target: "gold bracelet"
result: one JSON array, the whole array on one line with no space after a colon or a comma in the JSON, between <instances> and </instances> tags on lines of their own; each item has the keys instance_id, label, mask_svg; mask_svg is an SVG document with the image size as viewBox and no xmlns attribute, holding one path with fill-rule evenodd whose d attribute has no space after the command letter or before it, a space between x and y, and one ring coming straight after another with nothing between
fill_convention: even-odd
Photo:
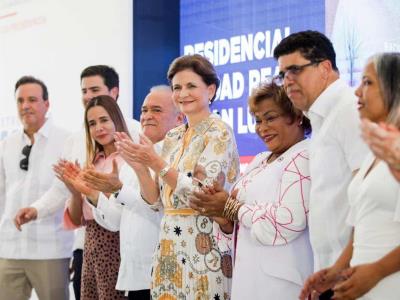
<instances>
[{"instance_id":1,"label":"gold bracelet","mask_svg":"<svg viewBox=\"0 0 400 300\"><path fill-rule=\"evenodd\" d=\"M225 204L225 205L222 216L227 219L233 221L239 220L238 219L238 212L242 204L235 198L231 196L229 196Z\"/></svg>"},{"instance_id":2,"label":"gold bracelet","mask_svg":"<svg viewBox=\"0 0 400 300\"><path fill-rule=\"evenodd\" d=\"M227 216L229 211L232 204L232 198L230 195L225 203L224 209L223 212L223 217L226 217Z\"/></svg>"}]
</instances>

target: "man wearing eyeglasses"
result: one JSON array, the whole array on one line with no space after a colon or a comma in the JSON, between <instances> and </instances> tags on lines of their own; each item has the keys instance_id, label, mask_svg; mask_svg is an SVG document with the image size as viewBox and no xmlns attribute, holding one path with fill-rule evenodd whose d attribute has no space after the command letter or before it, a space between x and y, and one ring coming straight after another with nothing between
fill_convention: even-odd
<instances>
[{"instance_id":1,"label":"man wearing eyeglasses","mask_svg":"<svg viewBox=\"0 0 400 300\"><path fill-rule=\"evenodd\" d=\"M309 218L310 238L314 254L314 269L318 270L331 266L336 260L350 239L351 227L345 224L348 211L347 188L352 176L359 168L367 151L365 144L361 141L359 126L359 118L356 105L357 101L352 90L346 83L339 79L339 72L336 65L335 51L329 39L324 35L315 31L304 31L292 34L284 39L274 50L274 56L278 61L280 72L276 80L282 83L290 99L297 108L302 110L310 119L312 127L312 133L310 145L310 171L312 183L310 198Z\"/></svg>"},{"instance_id":2,"label":"man wearing eyeglasses","mask_svg":"<svg viewBox=\"0 0 400 300\"><path fill-rule=\"evenodd\" d=\"M43 82L31 76L24 76L15 84L15 94L18 113L23 129L11 135L1 142L0 149L0 300L16 300L29 299L33 288L40 299L69 299L68 285L69 281L68 271L73 235L61 228L62 209L44 219L26 226L22 229L14 226L13 221L15 215L20 208L31 204L51 186L54 176L52 165L57 162L62 152L62 147L68 136L68 132L53 125L51 119L45 118L49 107L49 101L47 88Z\"/></svg>"}]
</instances>

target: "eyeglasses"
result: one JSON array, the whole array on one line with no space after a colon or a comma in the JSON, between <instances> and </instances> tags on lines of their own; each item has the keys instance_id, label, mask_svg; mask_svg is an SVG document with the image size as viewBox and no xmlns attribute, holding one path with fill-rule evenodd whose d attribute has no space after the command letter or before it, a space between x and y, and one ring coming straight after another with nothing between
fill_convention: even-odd
<instances>
[{"instance_id":1,"label":"eyeglasses","mask_svg":"<svg viewBox=\"0 0 400 300\"><path fill-rule=\"evenodd\" d=\"M20 167L21 169L26 171L28 170L29 162L29 158L32 146L33 145L27 145L22 149L22 153L25 157L20 162Z\"/></svg>"},{"instance_id":2,"label":"eyeglasses","mask_svg":"<svg viewBox=\"0 0 400 300\"><path fill-rule=\"evenodd\" d=\"M324 60L317 60L303 65L292 65L288 67L287 67L286 71L281 71L277 76L273 77L273 82L279 86L283 85L285 77L292 76L294 77L297 76L306 68L310 66L317 65L323 61Z\"/></svg>"}]
</instances>

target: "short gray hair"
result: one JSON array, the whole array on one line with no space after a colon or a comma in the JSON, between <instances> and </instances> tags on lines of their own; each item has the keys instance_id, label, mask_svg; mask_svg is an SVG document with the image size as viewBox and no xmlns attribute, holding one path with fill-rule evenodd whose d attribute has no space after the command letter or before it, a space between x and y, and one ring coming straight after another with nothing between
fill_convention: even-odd
<instances>
[{"instance_id":1,"label":"short gray hair","mask_svg":"<svg viewBox=\"0 0 400 300\"><path fill-rule=\"evenodd\" d=\"M153 86L150 88L149 93L156 92L167 92L172 94L172 91L171 86L162 84L161 85L157 85ZM177 114L181 111L173 104L173 112ZM171 102L173 102L172 99L171 97Z\"/></svg>"},{"instance_id":2,"label":"short gray hair","mask_svg":"<svg viewBox=\"0 0 400 300\"><path fill-rule=\"evenodd\" d=\"M166 91L171 92L171 87L167 85L161 84L163 85L156 85L151 87L149 92L162 91Z\"/></svg>"},{"instance_id":3,"label":"short gray hair","mask_svg":"<svg viewBox=\"0 0 400 300\"><path fill-rule=\"evenodd\" d=\"M388 116L387 121L394 124L398 126L400 125L400 53L392 52L394 53L379 53L371 57L370 60L373 64L375 68L380 86L384 104L389 113Z\"/></svg>"}]
</instances>

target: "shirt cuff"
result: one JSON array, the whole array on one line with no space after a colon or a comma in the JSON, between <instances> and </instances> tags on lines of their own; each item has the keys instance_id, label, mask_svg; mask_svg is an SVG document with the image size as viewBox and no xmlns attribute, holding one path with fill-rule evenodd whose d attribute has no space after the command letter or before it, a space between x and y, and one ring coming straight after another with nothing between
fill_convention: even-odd
<instances>
[{"instance_id":1,"label":"shirt cuff","mask_svg":"<svg viewBox=\"0 0 400 300\"><path fill-rule=\"evenodd\" d=\"M75 224L74 224L71 218L68 207L66 207L64 211L63 218L63 228L67 230L73 230L78 228L81 227Z\"/></svg>"},{"instance_id":2,"label":"shirt cuff","mask_svg":"<svg viewBox=\"0 0 400 300\"><path fill-rule=\"evenodd\" d=\"M29 206L35 208L37 212L37 219L44 218L48 216L49 215L49 211L45 205L36 202L34 203L33 203Z\"/></svg>"},{"instance_id":3,"label":"shirt cuff","mask_svg":"<svg viewBox=\"0 0 400 300\"><path fill-rule=\"evenodd\" d=\"M110 200L102 193L99 193L99 195L97 203L97 207L96 207L92 205L91 204L92 208L92 209L96 209L101 210L108 204L105 202Z\"/></svg>"},{"instance_id":4,"label":"shirt cuff","mask_svg":"<svg viewBox=\"0 0 400 300\"><path fill-rule=\"evenodd\" d=\"M98 198L97 207L90 205L94 220L101 226L106 229L110 231L115 232L120 229L120 221L122 212L118 206L121 204L115 203L114 198L108 198L102 193L100 193Z\"/></svg>"},{"instance_id":5,"label":"shirt cuff","mask_svg":"<svg viewBox=\"0 0 400 300\"><path fill-rule=\"evenodd\" d=\"M115 202L121 205L126 206L130 208L134 206L138 198L140 199L140 193L139 189L131 188L130 189L128 185L123 185L123 186L119 192L117 197L111 196L115 198Z\"/></svg>"}]
</instances>

